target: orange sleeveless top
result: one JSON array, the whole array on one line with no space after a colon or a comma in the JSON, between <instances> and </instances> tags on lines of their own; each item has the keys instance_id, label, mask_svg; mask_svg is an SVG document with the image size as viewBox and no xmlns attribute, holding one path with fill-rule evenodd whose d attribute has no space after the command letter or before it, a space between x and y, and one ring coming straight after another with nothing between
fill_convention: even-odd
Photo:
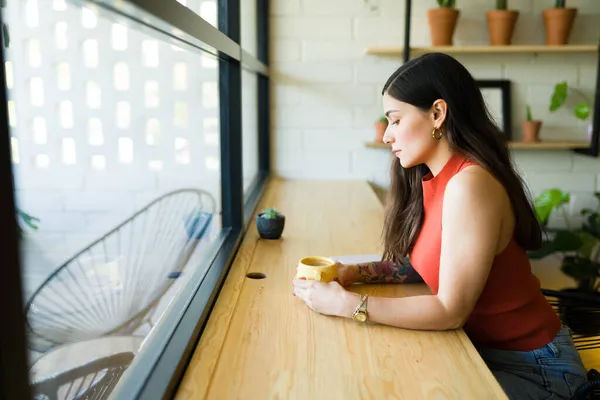
<instances>
[{"instance_id":1,"label":"orange sleeveless top","mask_svg":"<svg viewBox=\"0 0 600 400\"><path fill-rule=\"evenodd\" d=\"M475 345L508 350L528 351L544 346L552 340L562 326L560 320L542 294L539 279L532 273L530 262L524 249L512 238L505 249L495 257L486 285L463 329ZM449 180L462 169L474 163L455 153L435 177L430 173L422 178L423 198L425 212L423 225L410 256L411 264L431 289L434 295L438 293L440 260L442 235L442 209L444 190Z\"/></svg>"}]
</instances>

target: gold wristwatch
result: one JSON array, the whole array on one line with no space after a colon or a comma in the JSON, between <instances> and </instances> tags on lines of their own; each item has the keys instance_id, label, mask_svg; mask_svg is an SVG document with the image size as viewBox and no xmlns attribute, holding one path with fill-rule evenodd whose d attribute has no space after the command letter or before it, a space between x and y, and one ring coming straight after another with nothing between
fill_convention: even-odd
<instances>
[{"instance_id":1,"label":"gold wristwatch","mask_svg":"<svg viewBox=\"0 0 600 400\"><path fill-rule=\"evenodd\" d=\"M361 297L359 305L357 306L352 315L352 317L355 321L359 322L363 322L367 321L368 316L367 311L367 301L368 295L365 294L361 296Z\"/></svg>"}]
</instances>

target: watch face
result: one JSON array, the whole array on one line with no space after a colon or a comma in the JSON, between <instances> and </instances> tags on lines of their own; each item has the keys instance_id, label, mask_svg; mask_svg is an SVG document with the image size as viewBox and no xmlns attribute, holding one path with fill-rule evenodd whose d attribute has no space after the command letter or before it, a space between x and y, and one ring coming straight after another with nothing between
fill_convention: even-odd
<instances>
[{"instance_id":1,"label":"watch face","mask_svg":"<svg viewBox=\"0 0 600 400\"><path fill-rule=\"evenodd\" d=\"M356 314L355 319L360 322L362 322L366 321L366 314L362 312L360 312Z\"/></svg>"}]
</instances>

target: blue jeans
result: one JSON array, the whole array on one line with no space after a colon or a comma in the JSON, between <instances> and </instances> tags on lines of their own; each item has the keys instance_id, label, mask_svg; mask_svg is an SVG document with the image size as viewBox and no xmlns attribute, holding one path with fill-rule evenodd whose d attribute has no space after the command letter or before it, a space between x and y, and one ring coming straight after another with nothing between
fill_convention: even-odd
<instances>
[{"instance_id":1,"label":"blue jeans","mask_svg":"<svg viewBox=\"0 0 600 400\"><path fill-rule=\"evenodd\" d=\"M571 399L579 387L587 381L587 372L573 343L571 333L568 327L563 326L554 339L543 347L530 351L509 351L479 347L478 351L508 396L512 400L548 400Z\"/></svg>"}]
</instances>

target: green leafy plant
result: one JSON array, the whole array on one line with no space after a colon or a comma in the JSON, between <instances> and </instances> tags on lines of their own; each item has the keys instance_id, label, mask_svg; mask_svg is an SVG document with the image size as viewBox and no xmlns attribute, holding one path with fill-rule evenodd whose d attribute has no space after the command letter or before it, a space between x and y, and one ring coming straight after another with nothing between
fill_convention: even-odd
<instances>
[{"instance_id":1,"label":"green leafy plant","mask_svg":"<svg viewBox=\"0 0 600 400\"><path fill-rule=\"evenodd\" d=\"M573 227L564 208L569 204L571 199L570 194L559 189L554 188L543 191L535 200L534 204L537 217L545 233L551 235L551 239L545 240L541 249L528 254L531 259L540 259L552 254L558 253L562 255L561 271L574 279L577 283L577 290L584 292L597 292L600 287L600 192L593 193L595 197L599 202L599 206L594 210L585 208L580 211L581 215L585 217L581 227ZM548 222L551 214L556 211L561 211L566 221L566 229L548 229Z\"/></svg>"},{"instance_id":2,"label":"green leafy plant","mask_svg":"<svg viewBox=\"0 0 600 400\"><path fill-rule=\"evenodd\" d=\"M556 0L555 4L555 8L565 8L566 6L566 0Z\"/></svg>"},{"instance_id":3,"label":"green leafy plant","mask_svg":"<svg viewBox=\"0 0 600 400\"><path fill-rule=\"evenodd\" d=\"M496 9L499 10L506 10L507 8L507 0L496 0Z\"/></svg>"},{"instance_id":4,"label":"green leafy plant","mask_svg":"<svg viewBox=\"0 0 600 400\"><path fill-rule=\"evenodd\" d=\"M269 219L274 219L281 218L283 215L275 208L268 208L264 210L261 216L262 218Z\"/></svg>"},{"instance_id":5,"label":"green leafy plant","mask_svg":"<svg viewBox=\"0 0 600 400\"><path fill-rule=\"evenodd\" d=\"M527 121L531 121L533 120L532 115L531 109L530 105L526 105L526 119Z\"/></svg>"},{"instance_id":6,"label":"green leafy plant","mask_svg":"<svg viewBox=\"0 0 600 400\"><path fill-rule=\"evenodd\" d=\"M385 116L381 116L380 118L379 116L378 122L380 122L387 123L388 121L386 117Z\"/></svg>"},{"instance_id":7,"label":"green leafy plant","mask_svg":"<svg viewBox=\"0 0 600 400\"><path fill-rule=\"evenodd\" d=\"M454 8L455 6L455 0L437 0L439 7L444 8Z\"/></svg>"},{"instance_id":8,"label":"green leafy plant","mask_svg":"<svg viewBox=\"0 0 600 400\"><path fill-rule=\"evenodd\" d=\"M567 81L562 81L556 84L553 92L551 98L549 110L552 112L556 111L564 105L566 101L568 96L569 90L579 95L582 101L574 105L573 111L576 118L583 120L587 119L590 113L590 107L589 103L582 93L575 89L568 87Z\"/></svg>"},{"instance_id":9,"label":"green leafy plant","mask_svg":"<svg viewBox=\"0 0 600 400\"><path fill-rule=\"evenodd\" d=\"M18 222L21 222L31 229L34 230L38 230L39 228L38 223L40 222L39 218L30 215L17 208L16 212L17 216ZM19 232L23 235L24 231L20 224L18 224Z\"/></svg>"}]
</instances>

